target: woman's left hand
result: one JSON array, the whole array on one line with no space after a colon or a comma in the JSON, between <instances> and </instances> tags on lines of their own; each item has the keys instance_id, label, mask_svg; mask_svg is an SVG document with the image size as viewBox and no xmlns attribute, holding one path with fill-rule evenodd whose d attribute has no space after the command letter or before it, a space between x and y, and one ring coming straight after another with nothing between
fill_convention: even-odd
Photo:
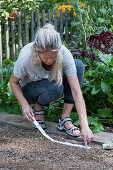
<instances>
[{"instance_id":1,"label":"woman's left hand","mask_svg":"<svg viewBox=\"0 0 113 170\"><path fill-rule=\"evenodd\" d=\"M88 142L89 144L93 139L94 136L92 132L89 127L83 127L85 128L81 128L81 136L84 141L86 148L88 146Z\"/></svg>"}]
</instances>

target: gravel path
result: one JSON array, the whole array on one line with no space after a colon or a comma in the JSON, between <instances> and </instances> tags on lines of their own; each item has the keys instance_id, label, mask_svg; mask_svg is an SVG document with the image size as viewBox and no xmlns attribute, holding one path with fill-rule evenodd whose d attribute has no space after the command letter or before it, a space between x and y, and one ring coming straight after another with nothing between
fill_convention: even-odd
<instances>
[{"instance_id":1,"label":"gravel path","mask_svg":"<svg viewBox=\"0 0 113 170\"><path fill-rule=\"evenodd\" d=\"M37 131L26 130L22 128L18 128L5 125L0 125L0 170L113 170L113 150L103 150L101 145L99 145L92 143L90 145L92 148L89 150L87 150L79 148L66 146L54 143L51 142L46 139L36 130ZM74 143L78 143L77 141L64 139L63 137L59 136L51 135L51 137L58 140L71 142ZM78 142L81 144L83 143Z\"/></svg>"}]
</instances>

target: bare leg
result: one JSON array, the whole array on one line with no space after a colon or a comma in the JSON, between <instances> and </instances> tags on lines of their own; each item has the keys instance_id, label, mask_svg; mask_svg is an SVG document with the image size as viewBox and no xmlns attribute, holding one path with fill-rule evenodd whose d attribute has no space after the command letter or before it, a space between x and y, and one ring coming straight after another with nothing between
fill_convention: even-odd
<instances>
[{"instance_id":1,"label":"bare leg","mask_svg":"<svg viewBox=\"0 0 113 170\"><path fill-rule=\"evenodd\" d=\"M38 111L42 111L44 108L45 107L40 105L36 103L35 104L35 109Z\"/></svg>"},{"instance_id":2,"label":"bare leg","mask_svg":"<svg viewBox=\"0 0 113 170\"><path fill-rule=\"evenodd\" d=\"M34 106L36 111L42 111L44 108L45 107L38 104L36 102ZM44 120L44 115L43 114L41 115L36 115L35 118L37 120ZM41 124L41 127L44 127L45 125L46 124Z\"/></svg>"},{"instance_id":3,"label":"bare leg","mask_svg":"<svg viewBox=\"0 0 113 170\"><path fill-rule=\"evenodd\" d=\"M70 117L70 114L74 105L75 104L72 104L64 103L63 112L61 118L62 119L64 119L66 117ZM66 121L68 122L64 122L66 123L64 124L67 129L72 128L70 127L75 127L72 123L71 121ZM74 130L73 133L74 134L76 135L80 133L80 131L78 130Z\"/></svg>"},{"instance_id":4,"label":"bare leg","mask_svg":"<svg viewBox=\"0 0 113 170\"><path fill-rule=\"evenodd\" d=\"M70 87L66 77L64 79L64 102L63 113L61 117L63 119L66 117L70 117L70 114L72 110L73 106L75 102L74 102ZM82 63L83 62L77 59L75 59L75 63L77 68L77 74L80 86L81 87L82 85L84 73L84 64ZM64 126L68 129L72 127L74 127L74 126L71 121L66 121L68 122L65 122ZM73 130L73 134L75 134L75 135L80 133L80 132L79 130L75 130L74 132Z\"/></svg>"}]
</instances>

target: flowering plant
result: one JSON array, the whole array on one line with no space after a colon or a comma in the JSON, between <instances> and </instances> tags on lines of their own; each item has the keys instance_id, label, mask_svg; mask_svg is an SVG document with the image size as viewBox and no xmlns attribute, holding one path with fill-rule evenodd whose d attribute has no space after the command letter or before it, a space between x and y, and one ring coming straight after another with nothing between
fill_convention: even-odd
<instances>
[{"instance_id":1,"label":"flowering plant","mask_svg":"<svg viewBox=\"0 0 113 170\"><path fill-rule=\"evenodd\" d=\"M75 17L76 16L76 12L75 11L74 6L70 5L60 5L58 8L58 16L60 16L60 11L62 8L62 12L65 13L66 12L66 8L68 9L69 15L72 9L73 11L73 16Z\"/></svg>"}]
</instances>

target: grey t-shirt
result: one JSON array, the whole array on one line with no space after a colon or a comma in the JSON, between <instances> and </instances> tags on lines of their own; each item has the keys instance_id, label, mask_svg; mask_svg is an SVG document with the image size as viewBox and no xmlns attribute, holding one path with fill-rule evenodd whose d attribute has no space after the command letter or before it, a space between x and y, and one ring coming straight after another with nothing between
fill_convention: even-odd
<instances>
[{"instance_id":1,"label":"grey t-shirt","mask_svg":"<svg viewBox=\"0 0 113 170\"><path fill-rule=\"evenodd\" d=\"M30 58L32 51L32 47L33 43L28 43L30 44L25 45L20 52L19 56L17 60L14 65L14 76L18 77L16 78L21 78L20 82L19 82L22 87L26 85L28 83L32 81L36 81L41 80L45 78L49 78L50 75L51 77L52 71L46 71L41 65L35 64L32 61L31 56ZM69 77L69 76L73 76L76 75L76 68L75 63L73 57L71 53L66 47L62 45L61 50L61 51L63 58L63 74Z\"/></svg>"}]
</instances>

